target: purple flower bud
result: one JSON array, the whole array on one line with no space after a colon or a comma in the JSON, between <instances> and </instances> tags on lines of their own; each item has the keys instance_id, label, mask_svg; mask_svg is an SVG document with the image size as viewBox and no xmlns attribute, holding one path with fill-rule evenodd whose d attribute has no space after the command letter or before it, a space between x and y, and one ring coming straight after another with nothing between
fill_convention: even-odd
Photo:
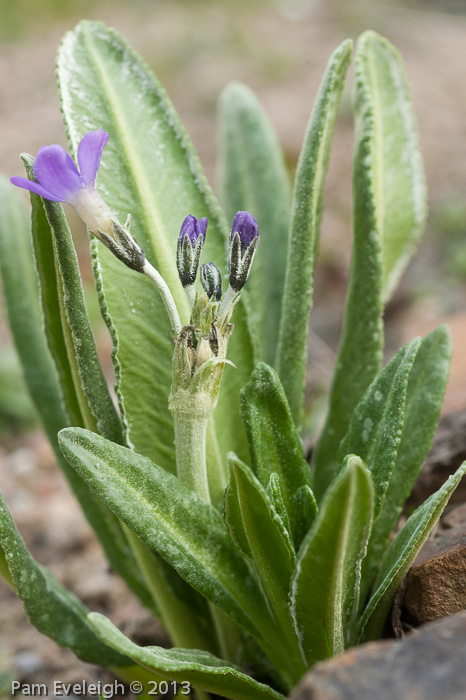
<instances>
[{"instance_id":1,"label":"purple flower bud","mask_svg":"<svg viewBox=\"0 0 466 700\"><path fill-rule=\"evenodd\" d=\"M233 240L235 233L238 233L240 238L242 253L246 250L252 241L259 236L259 228L256 220L254 216L248 212L244 211L240 211L236 213L233 222L230 236L230 240Z\"/></svg>"},{"instance_id":2,"label":"purple flower bud","mask_svg":"<svg viewBox=\"0 0 466 700\"><path fill-rule=\"evenodd\" d=\"M257 222L253 215L245 211L239 211L234 218L230 236L229 257L229 280L231 288L237 293L242 289L248 278L254 257L259 241L259 230Z\"/></svg>"},{"instance_id":3,"label":"purple flower bud","mask_svg":"<svg viewBox=\"0 0 466 700\"><path fill-rule=\"evenodd\" d=\"M212 262L201 265L201 272L200 276L202 285L210 300L213 296L216 301L220 301L222 294L222 277L220 269Z\"/></svg>"},{"instance_id":4,"label":"purple flower bud","mask_svg":"<svg viewBox=\"0 0 466 700\"><path fill-rule=\"evenodd\" d=\"M177 268L183 287L190 287L194 284L197 274L200 257L205 240L207 225L207 218L203 217L198 220L192 215L188 215L184 220L182 224L178 240L177 251Z\"/></svg>"},{"instance_id":5,"label":"purple flower bud","mask_svg":"<svg viewBox=\"0 0 466 700\"><path fill-rule=\"evenodd\" d=\"M188 215L184 220L182 224L179 236L181 243L186 235L187 235L193 247L195 246L199 236L203 236L205 242L206 231L208 222L206 216L198 220L192 215Z\"/></svg>"},{"instance_id":6,"label":"purple flower bud","mask_svg":"<svg viewBox=\"0 0 466 700\"><path fill-rule=\"evenodd\" d=\"M11 183L37 194L46 199L57 202L65 202L71 205L90 230L98 236L98 232L102 231L113 237L111 222L114 217L110 209L94 188L103 149L108 141L108 134L100 130L87 132L78 146L78 168L72 159L60 145L43 146L39 149L34 165L34 172L37 182L21 177L11 177Z\"/></svg>"}]
</instances>

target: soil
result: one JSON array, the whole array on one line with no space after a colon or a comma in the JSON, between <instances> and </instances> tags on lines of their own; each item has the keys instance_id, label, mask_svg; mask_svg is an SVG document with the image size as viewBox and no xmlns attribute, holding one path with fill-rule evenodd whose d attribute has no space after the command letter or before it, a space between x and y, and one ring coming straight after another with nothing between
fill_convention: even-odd
<instances>
[{"instance_id":1,"label":"soil","mask_svg":"<svg viewBox=\"0 0 466 700\"><path fill-rule=\"evenodd\" d=\"M155 69L168 90L196 146L211 182L215 182L215 102L223 86L231 79L243 80L256 90L277 129L291 168L296 162L310 109L329 55L341 40L371 27L386 35L397 45L404 57L413 91L433 215L420 251L387 311L387 355L418 333L424 334L440 322L451 321L455 344L451 381L446 395L445 412L464 409L466 390L466 317L464 313L465 272L455 266L464 250L466 172L465 71L466 18L432 11L394 1L384 3L293 0L273 3L256 1L225 7L213 2L179 2L95 4L87 13L87 18L99 18L120 30ZM119 627L142 643L163 643L167 638L110 569L54 461L51 450L39 430L25 435L8 435L0 451L0 488L31 551L40 563L46 565L92 609L108 614ZM80 17L71 17L56 23L42 24L40 30L0 47L0 85L2 121L0 160L5 173L20 174L18 154L24 150L34 153L43 143L65 143L54 83L54 54L60 38ZM328 383L340 326L350 250L352 125L349 92L344 98L331 157L322 230L321 262L317 276L310 378L313 384ZM11 679L52 685L54 681L108 680L108 672L77 661L69 650L59 648L29 625L19 600L0 581L0 692L8 698ZM78 243L85 256L84 232L78 230ZM101 348L108 357L108 340L102 336ZM0 342L8 343L5 329L0 327Z\"/></svg>"}]
</instances>

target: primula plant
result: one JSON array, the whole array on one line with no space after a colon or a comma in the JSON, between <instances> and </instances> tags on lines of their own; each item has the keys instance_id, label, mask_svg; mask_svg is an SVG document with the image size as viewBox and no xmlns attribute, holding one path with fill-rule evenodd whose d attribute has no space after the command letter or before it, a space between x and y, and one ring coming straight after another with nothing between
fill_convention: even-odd
<instances>
[{"instance_id":1,"label":"primula plant","mask_svg":"<svg viewBox=\"0 0 466 700\"><path fill-rule=\"evenodd\" d=\"M277 139L253 93L239 83L227 87L219 102L220 207L208 186L192 146L168 98L150 70L118 34L98 23L84 22L65 37L58 54L57 70L62 109L73 159L59 145L43 146L35 157L22 155L28 178L14 177L11 182L31 192L32 216L29 228L19 192L5 179L1 187L1 268L10 324L31 393L60 465L112 565L139 599L166 627L174 648L139 647L105 617L90 611L30 556L3 501L0 508L1 574L22 600L31 623L85 661L107 666L125 680L151 681L190 682L201 698L211 693L228 698L279 698L291 690L314 663L381 635L396 591L466 468L462 467L392 534L433 438L446 383L452 344L445 326L404 346L382 369L383 310L422 232L426 212L424 179L413 112L401 59L389 42L369 31L359 39L355 60L354 112L355 118L353 248L346 312L325 421L308 464L302 448L308 329L326 173L333 131L353 47L347 40L331 56L306 132L292 192ZM85 304L77 258L61 202L69 203L89 227L95 279L102 312L112 337L117 411L103 375Z\"/></svg>"}]
</instances>

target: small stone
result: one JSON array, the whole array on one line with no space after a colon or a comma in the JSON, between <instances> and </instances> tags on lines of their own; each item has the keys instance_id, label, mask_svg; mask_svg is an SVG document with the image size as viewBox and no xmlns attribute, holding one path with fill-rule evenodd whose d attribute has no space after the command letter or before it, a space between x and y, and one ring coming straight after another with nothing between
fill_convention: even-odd
<instances>
[{"instance_id":1,"label":"small stone","mask_svg":"<svg viewBox=\"0 0 466 700\"><path fill-rule=\"evenodd\" d=\"M466 645L466 612L451 617L432 623L409 635L402 641L388 641L372 642L352 649L333 659L318 663L305 677L291 696L293 700L465 700L466 666L464 659L464 649Z\"/></svg>"},{"instance_id":2,"label":"small stone","mask_svg":"<svg viewBox=\"0 0 466 700\"><path fill-rule=\"evenodd\" d=\"M41 656L36 652L25 650L16 654L14 658L14 666L16 671L23 676L30 676L38 672L43 666L43 662Z\"/></svg>"},{"instance_id":3,"label":"small stone","mask_svg":"<svg viewBox=\"0 0 466 700\"><path fill-rule=\"evenodd\" d=\"M402 606L404 619L410 624L419 625L466 609L466 505L451 510L442 520L433 537L429 538L422 548L408 573Z\"/></svg>"}]
</instances>

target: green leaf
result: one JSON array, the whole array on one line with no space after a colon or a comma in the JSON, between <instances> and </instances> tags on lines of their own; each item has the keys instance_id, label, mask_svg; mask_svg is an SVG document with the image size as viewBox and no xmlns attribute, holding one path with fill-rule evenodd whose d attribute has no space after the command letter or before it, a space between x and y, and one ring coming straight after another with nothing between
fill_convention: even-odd
<instances>
[{"instance_id":1,"label":"green leaf","mask_svg":"<svg viewBox=\"0 0 466 700\"><path fill-rule=\"evenodd\" d=\"M294 546L290 536L291 530L288 513L284 502L280 484L280 479L277 473L273 472L270 476L269 482L266 491L275 512L281 520L284 527L283 533L290 549L294 554Z\"/></svg>"},{"instance_id":2,"label":"green leaf","mask_svg":"<svg viewBox=\"0 0 466 700\"><path fill-rule=\"evenodd\" d=\"M268 641L274 651L270 657L280 671L289 687L293 687L307 669L300 652L298 640L294 631L288 604L289 587L295 559L295 553L282 520L276 513L266 491L247 466L233 454L227 455L231 475L225 495L224 516L232 541L243 556L253 567L264 591L277 624L275 631L269 633Z\"/></svg>"},{"instance_id":3,"label":"green leaf","mask_svg":"<svg viewBox=\"0 0 466 700\"><path fill-rule=\"evenodd\" d=\"M69 462L106 503L147 546L156 550L194 588L228 614L260 641L263 641L259 629L269 630L271 619L263 596L248 567L231 542L221 516L217 509L202 500L193 492L181 485L178 479L144 457L82 429L65 429L59 435L60 447Z\"/></svg>"},{"instance_id":4,"label":"green leaf","mask_svg":"<svg viewBox=\"0 0 466 700\"><path fill-rule=\"evenodd\" d=\"M113 441L122 442L122 430L120 421L113 404L100 363L85 301L78 261L71 233L61 204L43 198L42 202L52 233L52 245L57 281L56 293L61 319L64 343L68 358L76 395L84 424L88 429L96 431ZM35 180L33 168L34 158L23 156L29 178Z\"/></svg>"},{"instance_id":5,"label":"green leaf","mask_svg":"<svg viewBox=\"0 0 466 700\"><path fill-rule=\"evenodd\" d=\"M34 256L26 211L19 193L7 180L0 177L0 206L2 213L0 224L0 266L11 331L21 362L27 386L45 431L65 476L79 501L85 515L98 537L113 568L117 571L146 606L153 609L153 605L150 595L142 581L136 566L130 565L131 553L118 520L86 485L65 460L58 446L57 432L70 424L70 418L64 404L62 388L44 335L40 308L38 282L34 265ZM33 218L33 228L41 240L42 262L45 266L46 234L50 237L50 229L44 218ZM53 308L52 280L49 275L50 286L41 288L41 292ZM40 281L44 279L38 263ZM56 318L55 330L58 338L58 322Z\"/></svg>"},{"instance_id":6,"label":"green leaf","mask_svg":"<svg viewBox=\"0 0 466 700\"><path fill-rule=\"evenodd\" d=\"M0 175L0 207L2 214L0 221L0 267L2 276L4 297L7 309L9 324L24 373L26 382L36 408L46 405L47 409L41 416L45 429L53 444L58 430L68 425L68 419L64 409L62 395L56 371L48 350L43 333L38 289L27 214L20 194L6 178Z\"/></svg>"},{"instance_id":7,"label":"green leaf","mask_svg":"<svg viewBox=\"0 0 466 700\"><path fill-rule=\"evenodd\" d=\"M69 647L83 661L108 666L126 666L130 664L130 660L107 646L94 634L87 621L88 610L73 594L60 584L51 572L37 564L28 551L16 528L13 520L1 495L0 496L0 543L15 590L22 601L27 615L32 624L42 633L48 636L61 646Z\"/></svg>"},{"instance_id":8,"label":"green leaf","mask_svg":"<svg viewBox=\"0 0 466 700\"><path fill-rule=\"evenodd\" d=\"M388 299L402 271L407 264L415 242L422 232L425 218L425 188L414 117L403 66L396 50L384 39L373 32L366 32L359 40L356 56L355 117L355 152L353 164L354 202L353 225L354 241L345 317L332 386L326 423L316 451L314 483L317 497L321 497L334 475L337 446L346 432L354 408L377 373L381 362L383 339L382 317L384 301Z\"/></svg>"},{"instance_id":9,"label":"green leaf","mask_svg":"<svg viewBox=\"0 0 466 700\"><path fill-rule=\"evenodd\" d=\"M274 369L261 362L254 371L249 382L241 391L241 410L248 438L253 470L263 487L267 488L271 473L276 472L279 476L282 495L289 516L293 538L297 527L299 516L294 507L294 497L297 490L304 485L310 486L310 471L304 455L300 438L293 421L284 390Z\"/></svg>"},{"instance_id":10,"label":"green leaf","mask_svg":"<svg viewBox=\"0 0 466 700\"><path fill-rule=\"evenodd\" d=\"M291 620L287 606L288 591L295 558L294 551L290 551L287 534L282 521L276 514L265 490L246 465L239 460L234 454L230 453L228 457L230 472L230 480L225 495L224 516L233 542L240 552L254 567L281 628L281 635L287 635L287 628L292 631ZM290 638L296 642L293 633Z\"/></svg>"},{"instance_id":11,"label":"green leaf","mask_svg":"<svg viewBox=\"0 0 466 700\"><path fill-rule=\"evenodd\" d=\"M65 340L62 318L62 304L60 303L62 283L56 270L56 264L52 232L45 212L43 200L37 195L30 193L31 209L31 230L35 264L40 292L39 296L47 344L57 370L66 412L72 425L85 425L78 400L71 367ZM23 153L22 158L29 177L33 177L33 158Z\"/></svg>"},{"instance_id":12,"label":"green leaf","mask_svg":"<svg viewBox=\"0 0 466 700\"><path fill-rule=\"evenodd\" d=\"M374 170L373 188L375 197L378 202L378 224L381 234L383 265L383 295L385 302L391 297L399 278L405 269L424 230L427 212L427 195L416 121L407 77L400 54L390 42L373 31L367 31L359 38L356 77L360 89L364 94L363 102L372 110L373 128L371 135Z\"/></svg>"},{"instance_id":13,"label":"green leaf","mask_svg":"<svg viewBox=\"0 0 466 700\"><path fill-rule=\"evenodd\" d=\"M305 537L309 531L318 513L318 508L317 503L311 488L306 484L298 489L294 496L293 510L296 514L296 531L295 535L296 549L299 549Z\"/></svg>"},{"instance_id":14,"label":"green leaf","mask_svg":"<svg viewBox=\"0 0 466 700\"><path fill-rule=\"evenodd\" d=\"M166 649L159 647L139 647L115 627L105 616L92 612L89 616L89 623L101 639L116 650L126 654L139 664L181 684L187 682L197 689L213 693L218 696L238 700L258 700L262 699L284 700L284 696L247 675L237 668L207 652L197 650L175 649Z\"/></svg>"},{"instance_id":15,"label":"green leaf","mask_svg":"<svg viewBox=\"0 0 466 700\"><path fill-rule=\"evenodd\" d=\"M187 214L209 217L209 225L205 248L205 259L224 265L228 231L224 217L206 181L193 147L163 89L148 67L119 34L100 23L84 21L65 36L58 55L58 76L64 117L74 154L79 141L87 130L102 128L111 135L103 156L96 187L116 215L123 221L129 211L132 215L132 232L151 261L169 284L184 323L189 321L189 306L176 270L176 243L181 224ZM154 286L143 276L126 268L101 245L93 242L94 265L103 312L113 338L116 385L128 445L171 471L175 470L173 420L168 408L173 347L170 327L163 304ZM218 436L222 454L232 448L241 455L247 454L246 441L239 415L238 394L252 368L252 346L244 308L235 310L235 331L228 351L238 370L226 368L222 394L216 414L223 427Z\"/></svg>"},{"instance_id":16,"label":"green leaf","mask_svg":"<svg viewBox=\"0 0 466 700\"><path fill-rule=\"evenodd\" d=\"M323 191L334 127L352 51L352 42L348 40L341 44L331 57L317 97L306 133L298 164L295 180L284 293L282 304L276 366L290 404L292 414L299 429L302 424L307 355L308 320L312 303L314 269L317 257L323 202Z\"/></svg>"},{"instance_id":17,"label":"green leaf","mask_svg":"<svg viewBox=\"0 0 466 700\"><path fill-rule=\"evenodd\" d=\"M397 590L406 575L408 570L441 514L451 495L466 472L466 462L464 462L455 474L451 475L445 484L434 494L427 499L408 519L389 547L382 562L381 567L373 588L373 594L368 603L360 622L359 628L361 641L365 641L378 638L382 633L384 625Z\"/></svg>"},{"instance_id":18,"label":"green leaf","mask_svg":"<svg viewBox=\"0 0 466 700\"><path fill-rule=\"evenodd\" d=\"M375 496L374 507L374 519L376 519L383 505L385 495L395 463L404 425L407 388L410 375L421 341L417 338L403 346L379 374L355 408L347 433L340 445L338 459L343 460L344 456L351 453L358 454L367 466L372 475Z\"/></svg>"},{"instance_id":19,"label":"green leaf","mask_svg":"<svg viewBox=\"0 0 466 700\"><path fill-rule=\"evenodd\" d=\"M448 376L452 347L450 334L446 326L441 326L428 335L421 343L410 374L408 383L404 424L395 464L385 495L383 507L373 527L368 547L368 551L363 563L363 583L367 589L371 584L373 576L380 564L390 536L398 520L405 502L411 492L429 450L439 418Z\"/></svg>"},{"instance_id":20,"label":"green leaf","mask_svg":"<svg viewBox=\"0 0 466 700\"><path fill-rule=\"evenodd\" d=\"M345 649L358 607L361 559L364 555L372 519L373 492L370 474L360 459L355 456L348 456L341 472L332 484L325 497L318 516L303 544L297 561L291 587L291 603L296 632L300 640L301 651L308 664L338 654Z\"/></svg>"},{"instance_id":21,"label":"green leaf","mask_svg":"<svg viewBox=\"0 0 466 700\"><path fill-rule=\"evenodd\" d=\"M247 291L250 297L255 326L261 345L263 359L270 364L274 364L286 265L291 198L289 175L286 169L283 154L274 129L253 91L241 83L233 82L226 87L220 97L218 109L219 151L219 184L220 198L230 222L238 210L250 211L256 218L260 227L261 239L247 285Z\"/></svg>"}]
</instances>

